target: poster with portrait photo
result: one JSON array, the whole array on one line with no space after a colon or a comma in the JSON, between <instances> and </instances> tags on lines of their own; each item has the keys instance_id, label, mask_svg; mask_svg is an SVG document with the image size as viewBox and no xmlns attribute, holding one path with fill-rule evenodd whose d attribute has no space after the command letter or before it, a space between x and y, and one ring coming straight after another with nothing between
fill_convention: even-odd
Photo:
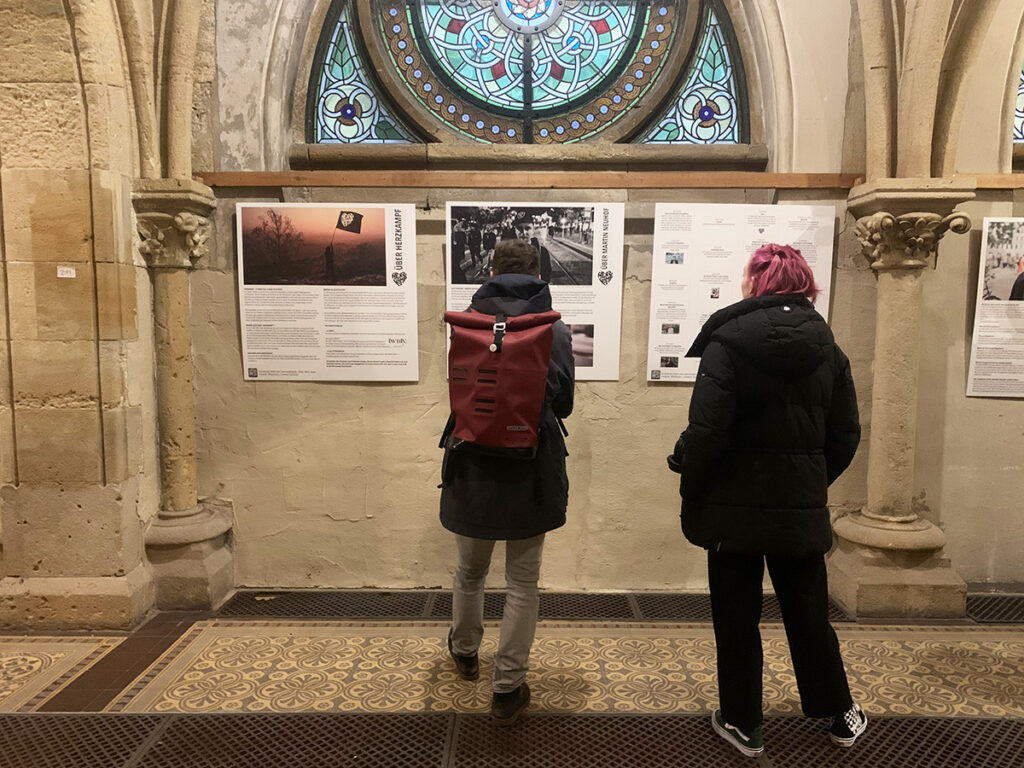
<instances>
[{"instance_id":1,"label":"poster with portrait photo","mask_svg":"<svg viewBox=\"0 0 1024 768\"><path fill-rule=\"evenodd\" d=\"M239 299L243 350L243 375L246 380L376 381L418 381L418 345L416 303L415 207L411 205L365 204L243 203L236 207Z\"/></svg>"},{"instance_id":2,"label":"poster with portrait photo","mask_svg":"<svg viewBox=\"0 0 1024 768\"><path fill-rule=\"evenodd\" d=\"M741 300L742 269L755 249L768 243L789 244L800 251L814 272L817 284L823 290L815 304L824 315L828 312L836 212L831 206L773 205L660 204L655 207L655 223L647 365L647 381L693 382L696 377L700 359L684 357L700 329L711 314Z\"/></svg>"},{"instance_id":3,"label":"poster with portrait photo","mask_svg":"<svg viewBox=\"0 0 1024 768\"><path fill-rule=\"evenodd\" d=\"M621 323L624 205L619 203L503 203L448 202L446 208L446 252L447 308L454 310L466 309L477 289L490 276L494 247L503 239L521 239L534 245L540 256L539 276L549 283L553 305L571 331L578 380L617 380L619 370L619 343Z\"/></svg>"},{"instance_id":4,"label":"poster with portrait photo","mask_svg":"<svg viewBox=\"0 0 1024 768\"><path fill-rule=\"evenodd\" d=\"M967 388L967 395L977 397L1024 397L1024 218L986 217L983 222L977 296Z\"/></svg>"}]
</instances>

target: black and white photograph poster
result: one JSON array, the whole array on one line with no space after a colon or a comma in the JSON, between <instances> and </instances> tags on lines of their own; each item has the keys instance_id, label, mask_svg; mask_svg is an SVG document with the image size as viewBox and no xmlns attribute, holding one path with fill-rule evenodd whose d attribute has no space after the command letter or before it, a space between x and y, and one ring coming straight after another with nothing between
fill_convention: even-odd
<instances>
[{"instance_id":1,"label":"black and white photograph poster","mask_svg":"<svg viewBox=\"0 0 1024 768\"><path fill-rule=\"evenodd\" d=\"M993 218L984 218L981 242L978 287L967 389L967 396L984 397L1024 397L1024 218Z\"/></svg>"},{"instance_id":2,"label":"black and white photograph poster","mask_svg":"<svg viewBox=\"0 0 1024 768\"><path fill-rule=\"evenodd\" d=\"M518 239L531 243L538 251L540 259L539 276L550 285L553 307L571 329L577 380L618 380L621 331L624 203L495 203L449 202L446 209L446 248L447 308L454 310L466 309L479 286L489 278L494 247L503 239Z\"/></svg>"},{"instance_id":3,"label":"black and white photograph poster","mask_svg":"<svg viewBox=\"0 0 1024 768\"><path fill-rule=\"evenodd\" d=\"M812 269L821 292L816 302L817 310L827 318L829 307L836 212L832 206L785 205L673 204L658 203L655 207L655 220L647 365L647 381L693 382L696 378L700 358L689 358L685 355L704 323L713 313L742 299L741 283L744 266L756 249L768 243L787 244L800 251Z\"/></svg>"},{"instance_id":4,"label":"black and white photograph poster","mask_svg":"<svg viewBox=\"0 0 1024 768\"><path fill-rule=\"evenodd\" d=\"M415 206L409 205L370 204L240 203L236 208L237 264L243 352L244 380L347 381L418 381L415 233Z\"/></svg>"}]
</instances>

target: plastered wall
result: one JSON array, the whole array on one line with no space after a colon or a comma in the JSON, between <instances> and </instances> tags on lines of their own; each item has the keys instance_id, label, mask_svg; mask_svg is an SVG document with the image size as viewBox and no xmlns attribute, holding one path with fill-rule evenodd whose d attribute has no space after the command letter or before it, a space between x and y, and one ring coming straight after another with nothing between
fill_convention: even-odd
<instances>
[{"instance_id":1,"label":"plastered wall","mask_svg":"<svg viewBox=\"0 0 1024 768\"><path fill-rule=\"evenodd\" d=\"M314 190L296 197L313 200L400 200L418 203L418 234L420 381L417 385L242 382L236 282L232 249L233 200L223 198L218 213L218 254L210 268L194 274L193 293L200 492L234 499L237 520L234 542L238 583L261 586L415 587L448 584L452 562L452 538L437 521L441 453L436 443L447 416L443 314L444 200L449 199L626 200L627 234L620 376L618 381L578 383L576 412L568 419L570 496L567 526L549 536L543 574L544 586L561 589L695 589L705 587L703 552L685 543L679 529L678 478L666 469L665 458L685 424L691 386L645 382L654 199L696 202L744 202L765 193L678 191L659 195L612 190L600 193L440 190L428 193L388 190L369 193ZM812 202L835 203L842 228L833 314L837 331L853 359L867 411L870 345L850 335L855 327L871 327L873 277L853 256L840 200L819 197ZM860 505L864 486L863 454L832 494L838 505ZM491 580L501 582L500 564Z\"/></svg>"},{"instance_id":2,"label":"plastered wall","mask_svg":"<svg viewBox=\"0 0 1024 768\"><path fill-rule=\"evenodd\" d=\"M207 266L192 275L200 491L236 501L235 548L238 584L276 586L428 586L448 584L452 557L450 537L437 522L440 453L435 442L446 417L443 338L443 206L446 199L591 200L598 192L391 190L286 190L286 200L396 201L417 204L421 381L413 386L242 382L232 217L235 199L223 195L217 213L216 250ZM626 201L626 244L620 381L580 384L576 412L569 421L570 522L548 539L543 585L563 589L694 589L706 586L702 553L685 543L678 529L676 479L664 467L664 457L684 423L690 387L644 382L653 201L830 203L837 210L837 251L830 318L837 337L852 360L866 438L854 465L832 489L831 500L838 509L864 503L874 341L875 285L845 216L845 193L681 190L666 192L607 190L601 198ZM1018 400L977 400L964 397L980 242L978 232L942 241L938 269L926 273L916 476L924 514L946 530L953 564L969 583L1024 584L1023 473L1017 456L1024 431L1024 404ZM850 4L729 0L730 11L751 28L753 70L764 96L765 137L775 170L854 171L863 168L862 85L856 23ZM282 103L280 72L295 65L285 40L300 41L302 20L318 16L315 0L283 0L256 8L241 0L216 0L216 103L211 106L214 137L197 136L219 170L283 169L288 136L275 127ZM1009 170L999 119L1005 97L1005 61L1020 11L1016 0L1001 11L971 82L956 168L963 173ZM1009 193L984 193L966 207L979 225L984 215L1024 214ZM491 583L502 582L499 565Z\"/></svg>"}]
</instances>

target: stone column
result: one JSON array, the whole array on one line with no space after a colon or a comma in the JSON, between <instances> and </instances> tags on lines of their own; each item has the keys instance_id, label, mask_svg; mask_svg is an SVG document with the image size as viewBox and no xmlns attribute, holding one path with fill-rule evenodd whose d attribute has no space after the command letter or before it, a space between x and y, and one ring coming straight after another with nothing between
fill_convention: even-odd
<instances>
[{"instance_id":1,"label":"stone column","mask_svg":"<svg viewBox=\"0 0 1024 768\"><path fill-rule=\"evenodd\" d=\"M161 475L161 510L146 534L146 551L155 576L159 609L209 608L218 604L233 586L233 563L229 540L232 523L231 502L197 499L194 398L192 380L191 328L189 274L198 260L206 253L210 228L209 215L216 203L209 188L195 182L165 179L138 181L133 196L141 242L140 249L147 262L153 281L159 447Z\"/></svg>"},{"instance_id":2,"label":"stone column","mask_svg":"<svg viewBox=\"0 0 1024 768\"><path fill-rule=\"evenodd\" d=\"M965 615L965 586L944 554L945 533L923 516L930 511L915 493L914 474L922 283L924 269L935 261L939 241L948 229L960 234L970 229L970 218L952 209L975 196L969 188L929 179L892 179L864 185L852 191L848 208L858 219L856 234L877 278L876 331L869 445L867 506L857 513L839 518L833 525L839 541L828 562L833 596L853 615L871 617L953 617Z\"/></svg>"}]
</instances>

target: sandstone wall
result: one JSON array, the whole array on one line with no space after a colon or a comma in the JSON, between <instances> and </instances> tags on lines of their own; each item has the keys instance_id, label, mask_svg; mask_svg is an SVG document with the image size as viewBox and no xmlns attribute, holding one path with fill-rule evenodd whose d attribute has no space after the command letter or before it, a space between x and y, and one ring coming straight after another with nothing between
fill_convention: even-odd
<instances>
[{"instance_id":1,"label":"sandstone wall","mask_svg":"<svg viewBox=\"0 0 1024 768\"><path fill-rule=\"evenodd\" d=\"M0 7L0 179L4 294L0 370L0 467L4 552L0 582L0 625L131 626L152 603L152 590L143 557L142 531L157 505L149 277L132 249L131 181L137 166L130 97L113 0L88 4L25 0Z\"/></svg>"}]
</instances>

